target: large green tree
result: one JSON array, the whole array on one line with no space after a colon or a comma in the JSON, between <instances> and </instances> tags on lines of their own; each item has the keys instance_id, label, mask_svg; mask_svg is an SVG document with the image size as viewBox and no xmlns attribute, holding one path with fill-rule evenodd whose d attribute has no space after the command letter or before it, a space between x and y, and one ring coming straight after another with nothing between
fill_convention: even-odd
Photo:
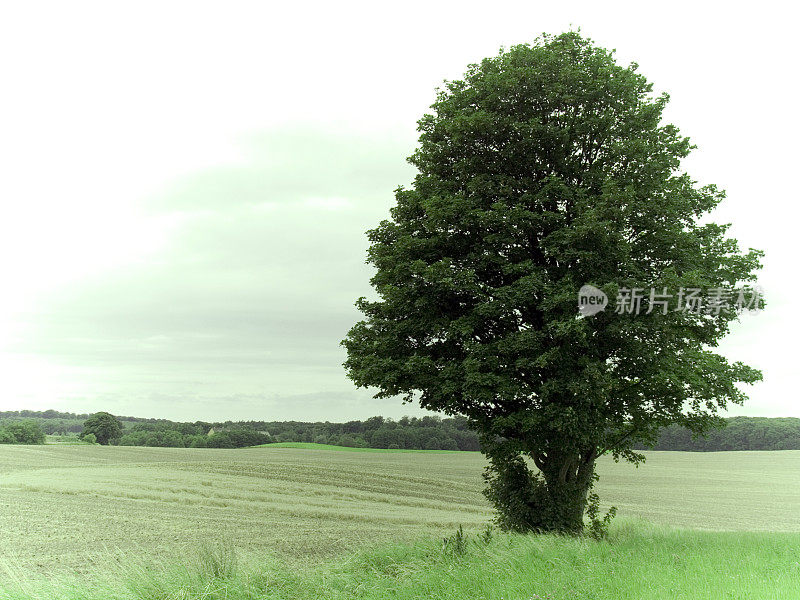
<instances>
[{"instance_id":1,"label":"large green tree","mask_svg":"<svg viewBox=\"0 0 800 600\"><path fill-rule=\"evenodd\" d=\"M463 80L447 82L427 115L419 121L420 145L409 161L419 169L411 189L398 188L391 218L369 232L368 262L378 270L371 281L378 298L356 302L366 318L354 326L343 343L348 351L346 370L357 385L377 388L377 397L401 396L432 410L465 415L481 435L489 460L487 494L498 510L500 523L509 529L580 532L598 457L605 453L636 462L643 459L633 445L654 442L661 427L675 422L699 433L718 422L718 409L746 399L736 383L758 381L760 372L739 363L732 364L713 350L738 312L678 310L676 297L663 309L616 313L613 303L603 312L583 319L578 313L578 290L586 283L600 288L613 300L621 289L737 288L753 280L762 253L741 251L722 225L699 222L725 195L712 185L700 186L679 168L693 146L673 125L661 123L668 96L656 96L636 65L618 66L612 54L573 31L516 47L469 67Z\"/></svg>"},{"instance_id":2,"label":"large green tree","mask_svg":"<svg viewBox=\"0 0 800 600\"><path fill-rule=\"evenodd\" d=\"M95 437L98 444L107 445L114 441L118 440L122 435L123 427L121 421L110 413L101 411L90 416L84 423L81 438L92 433Z\"/></svg>"}]
</instances>

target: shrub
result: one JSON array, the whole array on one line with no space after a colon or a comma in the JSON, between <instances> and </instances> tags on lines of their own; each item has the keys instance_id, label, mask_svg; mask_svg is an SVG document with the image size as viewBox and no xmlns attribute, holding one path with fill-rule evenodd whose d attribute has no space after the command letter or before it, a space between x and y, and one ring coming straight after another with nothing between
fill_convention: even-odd
<instances>
[{"instance_id":1,"label":"shrub","mask_svg":"<svg viewBox=\"0 0 800 600\"><path fill-rule=\"evenodd\" d=\"M586 512L589 519L589 524L587 533L591 537L597 540L601 540L607 537L610 524L613 519L616 515L617 509L613 505L606 514L601 518L599 518L599 496L595 493L591 493L588 497Z\"/></svg>"},{"instance_id":2,"label":"shrub","mask_svg":"<svg viewBox=\"0 0 800 600\"><path fill-rule=\"evenodd\" d=\"M31 420L23 421L8 421L0 426L0 443L9 444L44 444L46 436L41 426L38 422Z\"/></svg>"}]
</instances>

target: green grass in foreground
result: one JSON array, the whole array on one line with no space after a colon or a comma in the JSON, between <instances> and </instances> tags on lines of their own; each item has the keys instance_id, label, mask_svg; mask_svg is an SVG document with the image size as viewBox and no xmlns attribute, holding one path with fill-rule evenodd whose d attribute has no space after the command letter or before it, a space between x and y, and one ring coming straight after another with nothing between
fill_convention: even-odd
<instances>
[{"instance_id":1,"label":"green grass in foreground","mask_svg":"<svg viewBox=\"0 0 800 600\"><path fill-rule=\"evenodd\" d=\"M0 597L4 600L200 600L318 600L372 599L391 600L478 600L571 600L706 600L795 600L800 597L800 533L714 532L671 529L631 521L614 526L607 542L549 536L495 535L489 543L471 534L464 555L446 551L440 539L368 550L334 562L286 568L275 562L263 564L237 562L230 550L206 551L183 566L132 568L126 559L100 566L104 576L90 585L80 580L13 584L14 573L6 573L0 580Z\"/></svg>"}]
</instances>

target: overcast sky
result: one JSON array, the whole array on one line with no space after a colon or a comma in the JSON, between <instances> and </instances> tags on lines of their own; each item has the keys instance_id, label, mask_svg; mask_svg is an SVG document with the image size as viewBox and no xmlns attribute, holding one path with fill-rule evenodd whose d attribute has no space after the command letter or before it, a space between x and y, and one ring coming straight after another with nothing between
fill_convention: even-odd
<instances>
[{"instance_id":1,"label":"overcast sky","mask_svg":"<svg viewBox=\"0 0 800 600\"><path fill-rule=\"evenodd\" d=\"M763 369L766 381L751 389L751 401L732 414L800 417L795 380L800 329L794 308L800 289L797 280L797 53L793 20L779 2L709 6L699 2L671 3L402 2L388 8L380 3L95 2L7 3L0 16L0 203L0 268L0 410L53 409L183 419L277 419L332 420L420 413L419 409L356 391L343 373L340 341L357 317L352 301L369 292L363 232L387 216L395 188L414 177L405 159L416 146L416 120L426 111L442 81L459 77L468 64L514 44L577 27L601 45L616 49L619 62L638 61L642 73L673 98L666 116L700 147L685 165L695 179L725 188L730 196L716 219L730 222L743 247L763 248L767 253L761 281L771 304L765 313L746 317L724 344L724 354Z\"/></svg>"}]
</instances>

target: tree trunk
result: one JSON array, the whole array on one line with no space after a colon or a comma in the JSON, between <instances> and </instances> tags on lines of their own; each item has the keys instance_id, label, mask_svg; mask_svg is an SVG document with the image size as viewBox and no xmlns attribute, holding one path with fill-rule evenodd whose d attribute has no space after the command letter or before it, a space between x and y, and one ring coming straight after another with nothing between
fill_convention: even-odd
<instances>
[{"instance_id":1,"label":"tree trunk","mask_svg":"<svg viewBox=\"0 0 800 600\"><path fill-rule=\"evenodd\" d=\"M553 450L548 452L520 451L503 443L492 443L493 440L484 440L481 447L490 460L484 476L487 482L487 487L484 493L497 510L497 521L502 529L520 532L553 532L576 535L582 533L588 493L593 481L597 448L591 447L573 451ZM540 473L532 472L524 456L531 456Z\"/></svg>"},{"instance_id":2,"label":"tree trunk","mask_svg":"<svg viewBox=\"0 0 800 600\"><path fill-rule=\"evenodd\" d=\"M576 453L549 456L536 461L543 476L550 505L548 512L552 531L564 533L580 534L583 530L583 518L586 507L588 493L593 481L596 452L595 448Z\"/></svg>"}]
</instances>

